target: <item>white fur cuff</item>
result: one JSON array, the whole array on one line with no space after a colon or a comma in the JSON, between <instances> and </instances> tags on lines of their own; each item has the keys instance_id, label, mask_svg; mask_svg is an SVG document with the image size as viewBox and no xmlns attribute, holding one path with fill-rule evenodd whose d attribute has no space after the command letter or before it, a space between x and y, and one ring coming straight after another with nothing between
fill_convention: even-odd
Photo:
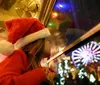
<instances>
[{"instance_id":1,"label":"white fur cuff","mask_svg":"<svg viewBox=\"0 0 100 85\"><path fill-rule=\"evenodd\" d=\"M32 42L42 38L45 38L51 35L48 29L49 28L46 28L44 29L34 33L32 33L18 40L17 41L14 45L15 48L18 49Z\"/></svg>"}]
</instances>

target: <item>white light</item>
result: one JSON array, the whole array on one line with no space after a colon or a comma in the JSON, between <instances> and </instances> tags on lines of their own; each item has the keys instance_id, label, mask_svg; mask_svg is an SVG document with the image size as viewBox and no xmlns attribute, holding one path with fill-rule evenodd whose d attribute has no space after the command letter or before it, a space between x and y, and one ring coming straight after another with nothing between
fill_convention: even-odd
<instances>
[{"instance_id":1,"label":"white light","mask_svg":"<svg viewBox=\"0 0 100 85\"><path fill-rule=\"evenodd\" d=\"M73 68L69 71L73 72L75 69Z\"/></svg>"},{"instance_id":2,"label":"white light","mask_svg":"<svg viewBox=\"0 0 100 85\"><path fill-rule=\"evenodd\" d=\"M63 64L59 63L58 68L58 75L59 73L62 78L63 76L63 70L62 65Z\"/></svg>"},{"instance_id":3,"label":"white light","mask_svg":"<svg viewBox=\"0 0 100 85\"><path fill-rule=\"evenodd\" d=\"M65 82L65 78L63 76L60 80L60 84L63 85L64 85Z\"/></svg>"},{"instance_id":4,"label":"white light","mask_svg":"<svg viewBox=\"0 0 100 85\"><path fill-rule=\"evenodd\" d=\"M79 48L78 48L72 52L72 59L75 65L77 66L78 64L85 65L85 66L90 63L98 62L99 59L100 61L100 47L98 43L94 41L92 41L84 45Z\"/></svg>"},{"instance_id":5,"label":"white light","mask_svg":"<svg viewBox=\"0 0 100 85\"><path fill-rule=\"evenodd\" d=\"M63 5L59 4L59 7L63 7Z\"/></svg>"},{"instance_id":6,"label":"white light","mask_svg":"<svg viewBox=\"0 0 100 85\"><path fill-rule=\"evenodd\" d=\"M94 76L93 75L92 73L90 76L90 82L94 83L96 80Z\"/></svg>"},{"instance_id":7,"label":"white light","mask_svg":"<svg viewBox=\"0 0 100 85\"><path fill-rule=\"evenodd\" d=\"M70 69L68 65L68 60L64 60L65 66L64 68L67 70Z\"/></svg>"},{"instance_id":8,"label":"white light","mask_svg":"<svg viewBox=\"0 0 100 85\"><path fill-rule=\"evenodd\" d=\"M56 82L57 85L60 85L58 84L60 83Z\"/></svg>"}]
</instances>

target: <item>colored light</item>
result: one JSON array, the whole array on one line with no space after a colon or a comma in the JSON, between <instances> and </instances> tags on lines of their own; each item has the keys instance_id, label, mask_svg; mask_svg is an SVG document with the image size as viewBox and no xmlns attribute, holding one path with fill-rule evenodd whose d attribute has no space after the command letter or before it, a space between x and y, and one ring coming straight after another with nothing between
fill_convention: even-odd
<instances>
[{"instance_id":1,"label":"colored light","mask_svg":"<svg viewBox=\"0 0 100 85\"><path fill-rule=\"evenodd\" d=\"M57 12L53 12L52 14L52 18L56 18L58 15L58 13Z\"/></svg>"},{"instance_id":2,"label":"colored light","mask_svg":"<svg viewBox=\"0 0 100 85\"><path fill-rule=\"evenodd\" d=\"M56 4L54 8L58 8L59 10L64 11L69 10L71 7L70 3L63 2L60 2L56 3Z\"/></svg>"},{"instance_id":3,"label":"colored light","mask_svg":"<svg viewBox=\"0 0 100 85\"><path fill-rule=\"evenodd\" d=\"M48 26L53 26L53 23L49 23Z\"/></svg>"},{"instance_id":4,"label":"colored light","mask_svg":"<svg viewBox=\"0 0 100 85\"><path fill-rule=\"evenodd\" d=\"M99 59L100 61L100 47L98 43L94 41L92 41L84 45L79 48L78 48L72 52L72 59L74 63L78 68L79 66L77 65L81 65L80 64L84 66L85 66L90 63L97 62L98 62Z\"/></svg>"},{"instance_id":5,"label":"colored light","mask_svg":"<svg viewBox=\"0 0 100 85\"><path fill-rule=\"evenodd\" d=\"M63 7L63 5L59 4L59 7Z\"/></svg>"}]
</instances>

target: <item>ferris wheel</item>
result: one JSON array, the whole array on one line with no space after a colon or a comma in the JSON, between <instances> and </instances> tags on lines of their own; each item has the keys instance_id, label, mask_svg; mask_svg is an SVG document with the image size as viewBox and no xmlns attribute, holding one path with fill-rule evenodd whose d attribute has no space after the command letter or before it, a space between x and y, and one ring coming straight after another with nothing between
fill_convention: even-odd
<instances>
[{"instance_id":1,"label":"ferris wheel","mask_svg":"<svg viewBox=\"0 0 100 85\"><path fill-rule=\"evenodd\" d=\"M76 67L85 66L86 66L90 63L98 62L100 59L100 46L97 42L93 41L89 41L91 42L85 44L82 46L78 48L72 52L72 56L70 57L72 57L72 61L73 61Z\"/></svg>"}]
</instances>

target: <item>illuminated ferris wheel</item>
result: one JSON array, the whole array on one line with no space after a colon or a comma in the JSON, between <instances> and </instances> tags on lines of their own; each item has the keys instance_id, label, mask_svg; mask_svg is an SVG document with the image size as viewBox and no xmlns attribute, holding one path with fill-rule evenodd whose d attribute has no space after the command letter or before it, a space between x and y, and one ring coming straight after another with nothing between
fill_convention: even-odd
<instances>
[{"instance_id":1,"label":"illuminated ferris wheel","mask_svg":"<svg viewBox=\"0 0 100 85\"><path fill-rule=\"evenodd\" d=\"M100 61L100 46L97 42L93 41L90 42L84 45L79 48L78 48L72 52L72 60L74 63L76 67L83 66L87 66L87 64L91 63L98 62L99 59Z\"/></svg>"}]
</instances>

